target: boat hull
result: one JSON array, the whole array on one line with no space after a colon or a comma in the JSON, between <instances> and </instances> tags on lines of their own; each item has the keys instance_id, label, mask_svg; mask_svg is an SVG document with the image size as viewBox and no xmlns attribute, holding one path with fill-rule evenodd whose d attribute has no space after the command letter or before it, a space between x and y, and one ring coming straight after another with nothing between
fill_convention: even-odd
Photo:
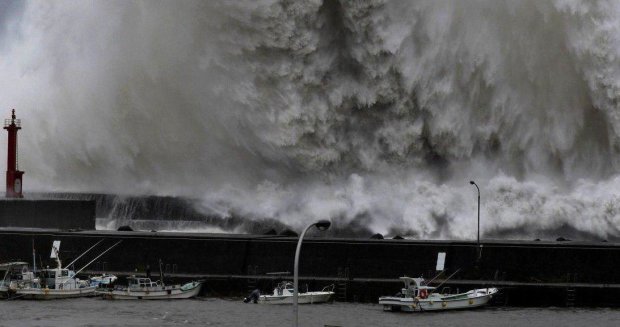
<instances>
[{"instance_id":1,"label":"boat hull","mask_svg":"<svg viewBox=\"0 0 620 327\"><path fill-rule=\"evenodd\" d=\"M384 311L394 311L415 312L434 311L457 310L478 308L487 305L490 300L498 290L497 289L480 289L461 294L453 295L438 295L432 296L426 299L413 298L409 297L393 297L387 296L379 298L379 304L382 304Z\"/></svg>"},{"instance_id":2,"label":"boat hull","mask_svg":"<svg viewBox=\"0 0 620 327\"><path fill-rule=\"evenodd\" d=\"M15 295L16 298L24 299L41 300L63 299L67 298L88 297L96 295L95 291L96 287L83 287L85 288L69 289L54 289L36 288L20 289L16 290Z\"/></svg>"},{"instance_id":3,"label":"boat hull","mask_svg":"<svg viewBox=\"0 0 620 327\"><path fill-rule=\"evenodd\" d=\"M298 296L298 304L311 304L324 303L330 301L335 293L331 292L320 291L318 292L312 292L300 293ZM263 295L259 297L258 303L269 304L293 304L293 295Z\"/></svg>"},{"instance_id":4,"label":"boat hull","mask_svg":"<svg viewBox=\"0 0 620 327\"><path fill-rule=\"evenodd\" d=\"M9 298L13 292L14 291L9 290L9 288L3 285L1 286L0 287L0 299L2 299Z\"/></svg>"},{"instance_id":5,"label":"boat hull","mask_svg":"<svg viewBox=\"0 0 620 327\"><path fill-rule=\"evenodd\" d=\"M196 297L199 293L202 286L202 282L193 282L192 285L186 284L183 286L173 286L142 289L128 289L104 291L97 291L97 294L102 296L103 299L114 300L157 300L180 299L186 299Z\"/></svg>"}]
</instances>

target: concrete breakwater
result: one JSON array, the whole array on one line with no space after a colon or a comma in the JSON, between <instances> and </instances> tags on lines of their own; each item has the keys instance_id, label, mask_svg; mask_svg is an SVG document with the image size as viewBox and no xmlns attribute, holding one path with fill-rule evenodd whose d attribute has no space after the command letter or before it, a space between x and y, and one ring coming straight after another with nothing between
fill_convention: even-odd
<instances>
[{"instance_id":1,"label":"concrete breakwater","mask_svg":"<svg viewBox=\"0 0 620 327\"><path fill-rule=\"evenodd\" d=\"M603 242L483 241L480 249L475 242L461 241L433 241L317 238L309 237L304 242L300 263L300 273L303 283L315 288L332 283L336 284L337 298L344 301L375 301L379 295L396 293L401 287L398 277L404 275L431 278L436 275L437 253L446 252L445 266L447 275L459 270L445 285L450 291L465 290L475 286L498 286L504 289L498 301L512 305L620 305L620 244ZM178 279L206 279L209 286L205 288L206 293L243 295L251 288L259 288L266 292L279 276L267 275L272 272L292 272L296 238L283 236L102 231L69 231L5 228L0 231L0 261L20 260L31 261L34 243L38 263L53 265L49 259L49 251L53 240L62 240L60 255L67 263L100 240L104 241L75 264L77 269L118 240L123 242L90 265L87 273L112 272L122 275L143 274L148 264L154 276L158 271L158 262L161 258L167 278Z\"/></svg>"},{"instance_id":2,"label":"concrete breakwater","mask_svg":"<svg viewBox=\"0 0 620 327\"><path fill-rule=\"evenodd\" d=\"M95 201L89 200L59 199L46 198L44 199L0 199L0 226L5 227L32 228L78 229L87 230L91 230L95 229L95 223L96 205Z\"/></svg>"}]
</instances>

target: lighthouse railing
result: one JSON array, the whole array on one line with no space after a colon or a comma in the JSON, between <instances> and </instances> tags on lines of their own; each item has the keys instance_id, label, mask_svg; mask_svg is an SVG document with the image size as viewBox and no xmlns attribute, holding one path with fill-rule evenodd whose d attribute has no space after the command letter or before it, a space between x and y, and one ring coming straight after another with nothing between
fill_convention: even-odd
<instances>
[{"instance_id":1,"label":"lighthouse railing","mask_svg":"<svg viewBox=\"0 0 620 327\"><path fill-rule=\"evenodd\" d=\"M5 119L4 122L4 127L8 127L12 125L13 124L15 124L16 127L21 127L21 120L19 119Z\"/></svg>"}]
</instances>

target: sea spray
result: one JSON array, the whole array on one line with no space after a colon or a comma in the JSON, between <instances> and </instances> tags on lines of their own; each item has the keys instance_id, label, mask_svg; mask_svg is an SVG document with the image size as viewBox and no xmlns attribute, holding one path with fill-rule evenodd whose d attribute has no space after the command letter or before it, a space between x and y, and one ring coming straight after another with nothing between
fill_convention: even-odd
<instances>
[{"instance_id":1,"label":"sea spray","mask_svg":"<svg viewBox=\"0 0 620 327\"><path fill-rule=\"evenodd\" d=\"M620 4L613 1L486 1L182 1L30 2L14 6L10 15L0 15L0 96L3 109L16 108L25 128L20 135L20 168L26 171L25 190L175 195L201 199L201 207L217 211L223 217L240 214L251 219L274 219L297 228L319 218L332 218L344 224L363 223L370 231L424 238L475 238L476 194L468 181L474 179L482 188L482 235L505 235L535 238L545 231L565 226L598 238L618 237L620 216L614 203L620 188L618 155L620 136L619 96Z\"/></svg>"}]
</instances>

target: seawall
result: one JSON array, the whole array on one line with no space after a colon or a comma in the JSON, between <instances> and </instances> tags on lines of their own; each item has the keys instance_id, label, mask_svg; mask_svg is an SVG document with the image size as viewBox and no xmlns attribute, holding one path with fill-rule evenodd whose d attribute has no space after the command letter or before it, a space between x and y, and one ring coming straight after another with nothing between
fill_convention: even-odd
<instances>
[{"instance_id":1,"label":"seawall","mask_svg":"<svg viewBox=\"0 0 620 327\"><path fill-rule=\"evenodd\" d=\"M402 287L396 278L404 275L434 277L438 251L446 253L446 275L459 271L444 285L463 290L476 286L499 286L504 288L502 302L514 305L620 305L620 259L620 243L489 241L482 242L482 254L478 260L478 247L475 242L354 239L329 239L309 236L304 242L300 262L300 278L315 288L332 283L338 284L340 300L375 301L377 296L396 293ZM292 272L296 238L279 236L142 232L32 230L3 228L1 232L0 261L19 260L32 261L32 245L34 241L38 261L49 262L49 251L53 240L62 240L60 252L63 262L67 263L100 240L105 240L75 264L76 270L117 241L122 240L120 244L88 267L87 272L94 273L106 271L124 275L142 273L148 263L155 274L160 258L164 263L163 268L170 279L207 279L210 290L216 293L243 294L255 286L267 292L277 277L265 274L272 272ZM532 298L532 290L539 294Z\"/></svg>"},{"instance_id":2,"label":"seawall","mask_svg":"<svg viewBox=\"0 0 620 327\"><path fill-rule=\"evenodd\" d=\"M95 201L83 200L45 199L0 199L0 227L52 228L55 229L70 229L95 230L95 212L96 210Z\"/></svg>"}]
</instances>

